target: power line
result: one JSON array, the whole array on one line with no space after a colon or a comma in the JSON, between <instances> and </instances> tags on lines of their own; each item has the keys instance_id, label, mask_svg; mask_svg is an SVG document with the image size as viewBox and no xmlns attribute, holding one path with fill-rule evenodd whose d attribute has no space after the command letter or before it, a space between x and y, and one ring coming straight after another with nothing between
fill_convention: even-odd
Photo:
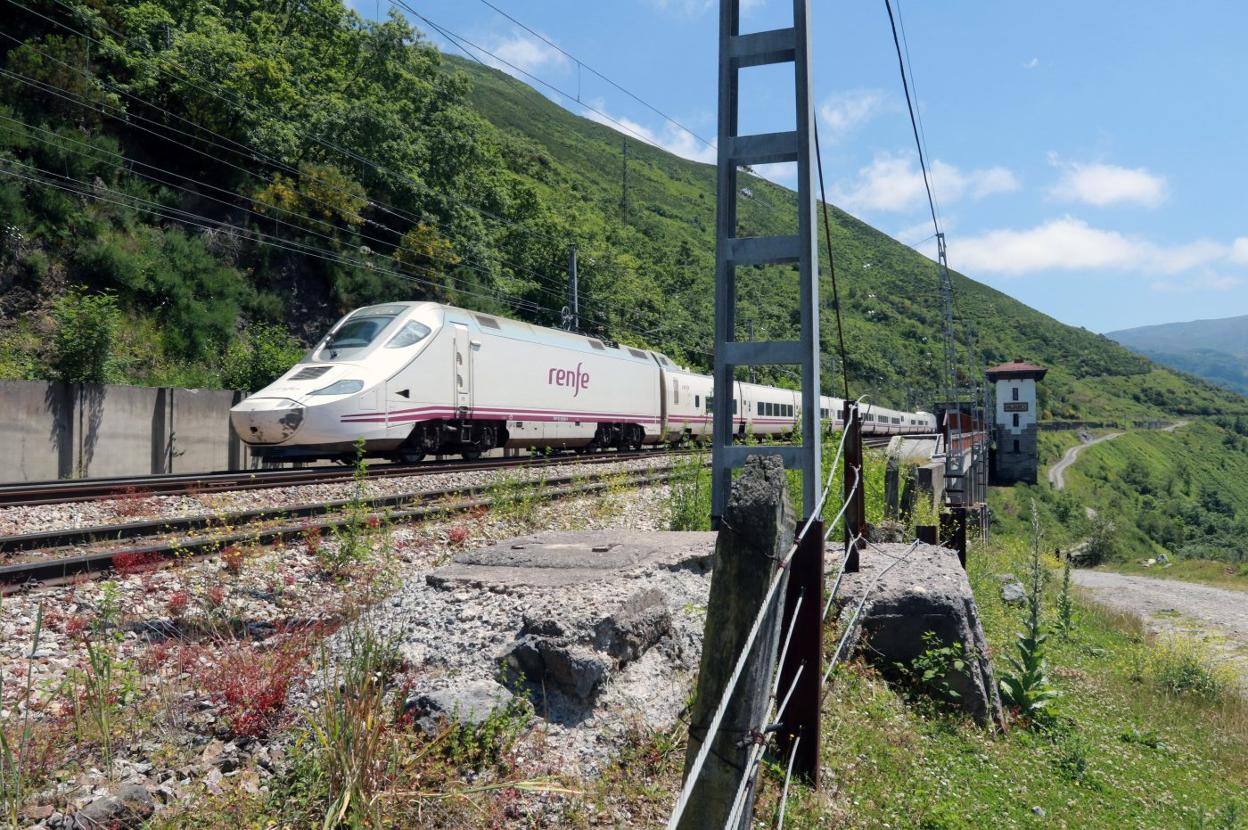
<instances>
[{"instance_id":1,"label":"power line","mask_svg":"<svg viewBox=\"0 0 1248 830\"><path fill-rule=\"evenodd\" d=\"M706 146L713 149L715 145L661 110L651 104L567 51L557 44L517 19L488 0L479 0L485 5L553 48L577 64L578 68L582 67L652 111L670 123L699 141ZM577 99L579 103L579 93Z\"/></svg>"},{"instance_id":2,"label":"power line","mask_svg":"<svg viewBox=\"0 0 1248 830\"><path fill-rule=\"evenodd\" d=\"M466 44L481 53L486 55L537 83L576 103L610 122L622 131L655 148L667 152L664 148L652 139L599 109L578 100L576 96L500 57L496 54L434 22L415 10L404 0L391 0L392 4L399 6L447 37L457 41L456 45L463 49L462 44Z\"/></svg>"},{"instance_id":3,"label":"power line","mask_svg":"<svg viewBox=\"0 0 1248 830\"><path fill-rule=\"evenodd\" d=\"M837 326L838 348L841 360L841 371L846 401L850 398L848 379L849 370L843 330L842 318L832 245L831 233L820 146L818 119L815 118L815 152L819 182L823 224L829 264L829 269L833 294L833 306Z\"/></svg>"}]
</instances>

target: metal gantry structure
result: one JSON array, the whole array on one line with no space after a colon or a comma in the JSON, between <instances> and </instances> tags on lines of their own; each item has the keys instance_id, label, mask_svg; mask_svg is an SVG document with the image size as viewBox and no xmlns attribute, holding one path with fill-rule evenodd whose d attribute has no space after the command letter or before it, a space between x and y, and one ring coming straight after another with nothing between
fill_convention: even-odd
<instances>
[{"instance_id":1,"label":"metal gantry structure","mask_svg":"<svg viewBox=\"0 0 1248 830\"><path fill-rule=\"evenodd\" d=\"M811 515L820 491L820 379L817 239L815 233L816 205L813 186L814 111L811 93L811 45L809 25L809 0L793 0L793 27L740 34L741 0L721 0L720 9L718 157L715 296L712 523L717 528L725 508L734 469L743 465L748 454L768 453L781 456L786 467L802 470L804 515ZM775 447L750 447L734 443L734 424L749 417L734 394L736 366L795 365L801 366L801 446ZM795 263L800 283L800 334L795 341L738 341L735 336L737 267ZM796 235L737 237L738 170L751 165L796 161L798 228ZM739 136L740 72L745 68L792 62L794 69L796 130Z\"/></svg>"}]
</instances>

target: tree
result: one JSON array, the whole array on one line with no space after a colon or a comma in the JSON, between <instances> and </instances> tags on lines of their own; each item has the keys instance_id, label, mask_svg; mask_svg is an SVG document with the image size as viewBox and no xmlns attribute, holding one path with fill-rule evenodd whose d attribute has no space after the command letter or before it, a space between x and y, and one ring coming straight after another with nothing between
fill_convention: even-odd
<instances>
[{"instance_id":1,"label":"tree","mask_svg":"<svg viewBox=\"0 0 1248 830\"><path fill-rule=\"evenodd\" d=\"M53 347L52 369L59 380L70 383L103 383L109 381L113 347L120 319L120 315L115 296L109 293L88 294L83 286L76 286L56 300L53 307L53 316L57 324Z\"/></svg>"}]
</instances>

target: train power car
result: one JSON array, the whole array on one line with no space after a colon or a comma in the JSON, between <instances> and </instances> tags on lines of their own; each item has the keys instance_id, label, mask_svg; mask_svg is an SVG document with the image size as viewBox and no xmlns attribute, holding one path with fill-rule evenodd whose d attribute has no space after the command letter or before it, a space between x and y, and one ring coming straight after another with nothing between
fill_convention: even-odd
<instances>
[{"instance_id":1,"label":"train power car","mask_svg":"<svg viewBox=\"0 0 1248 830\"><path fill-rule=\"evenodd\" d=\"M458 454L471 459L493 448L634 449L649 444L710 437L714 393L712 377L682 369L661 353L608 343L596 338L431 302L395 302L360 308L344 316L306 356L279 379L241 402L230 412L234 430L259 456L275 460L350 459L361 439L367 455L412 463L431 453ZM800 418L800 392L735 381L733 391L734 427L738 433L774 438L792 433ZM865 407L865 433L931 432L930 415ZM843 401L825 397L820 407L830 426L837 426Z\"/></svg>"}]
</instances>

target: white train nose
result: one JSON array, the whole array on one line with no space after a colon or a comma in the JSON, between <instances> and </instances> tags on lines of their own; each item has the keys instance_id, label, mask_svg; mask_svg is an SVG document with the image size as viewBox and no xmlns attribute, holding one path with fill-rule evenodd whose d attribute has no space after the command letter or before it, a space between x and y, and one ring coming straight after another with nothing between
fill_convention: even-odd
<instances>
[{"instance_id":1,"label":"white train nose","mask_svg":"<svg viewBox=\"0 0 1248 830\"><path fill-rule=\"evenodd\" d=\"M231 410L231 421L236 432L243 441L250 444L279 444L290 438L304 421L305 409L298 402L287 398L258 398L254 397L243 401Z\"/></svg>"}]
</instances>

